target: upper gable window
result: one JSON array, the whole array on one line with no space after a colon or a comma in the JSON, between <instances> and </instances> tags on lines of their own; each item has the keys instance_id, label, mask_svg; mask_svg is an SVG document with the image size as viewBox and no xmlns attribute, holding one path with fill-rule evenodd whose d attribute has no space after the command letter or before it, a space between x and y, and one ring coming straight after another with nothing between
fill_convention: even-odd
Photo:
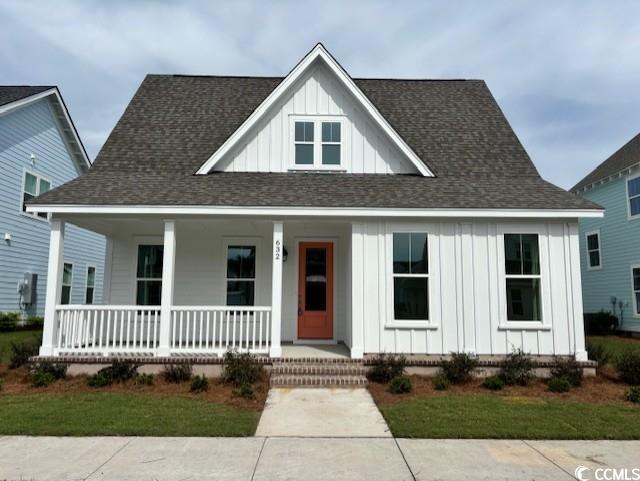
<instances>
[{"instance_id":1,"label":"upper gable window","mask_svg":"<svg viewBox=\"0 0 640 481\"><path fill-rule=\"evenodd\" d=\"M629 217L633 217L640 216L640 176L627 180L627 191L629 207Z\"/></svg>"},{"instance_id":2,"label":"upper gable window","mask_svg":"<svg viewBox=\"0 0 640 481\"><path fill-rule=\"evenodd\" d=\"M41 176L25 171L23 190L22 212L27 215L48 220L48 213L28 213L26 209L26 202L49 191L51 187L51 182Z\"/></svg>"},{"instance_id":3,"label":"upper gable window","mask_svg":"<svg viewBox=\"0 0 640 481\"><path fill-rule=\"evenodd\" d=\"M342 122L338 119L322 117L317 119L294 119L292 123L293 137L293 168L311 170L315 169L334 170L339 169L342 164Z\"/></svg>"}]
</instances>

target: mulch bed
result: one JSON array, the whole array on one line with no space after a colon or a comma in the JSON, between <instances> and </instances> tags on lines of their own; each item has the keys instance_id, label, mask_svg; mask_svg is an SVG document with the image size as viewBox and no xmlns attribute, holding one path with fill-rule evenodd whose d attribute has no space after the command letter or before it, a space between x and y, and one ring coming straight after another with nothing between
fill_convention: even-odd
<instances>
[{"instance_id":1,"label":"mulch bed","mask_svg":"<svg viewBox=\"0 0 640 481\"><path fill-rule=\"evenodd\" d=\"M232 385L223 383L219 378L209 378L209 388L206 392L196 393L190 392L190 382L184 382L179 384L166 382L161 374L155 374L154 379L154 384L150 386L136 385L133 380L122 383L115 383L110 386L95 388L87 386L87 375L69 376L65 379L56 381L48 386L39 388L32 387L29 380L29 372L27 368L9 369L4 365L0 365L0 380L2 384L0 391L0 396L9 395L38 394L48 393L53 394L67 394L91 392L131 393L170 397L178 396L220 403L245 410L262 411L265 403L269 386L268 373L264 374L262 379L254 385L254 399L246 400L235 393L237 388Z\"/></svg>"},{"instance_id":2,"label":"mulch bed","mask_svg":"<svg viewBox=\"0 0 640 481\"><path fill-rule=\"evenodd\" d=\"M433 388L431 377L412 375L411 379L413 388L411 393L403 394L394 394L390 392L388 385L373 383L369 383L368 388L376 403L383 404L390 404L416 397L481 394L519 398L535 398L543 400L564 400L600 404L618 404L628 406L635 406L624 398L629 386L614 379L608 374L584 378L581 386L573 388L568 393L554 393L549 391L545 381L541 379L535 379L527 386L506 386L502 391L492 391L482 387L483 379L474 379L464 385L451 385L448 390L438 391Z\"/></svg>"}]
</instances>

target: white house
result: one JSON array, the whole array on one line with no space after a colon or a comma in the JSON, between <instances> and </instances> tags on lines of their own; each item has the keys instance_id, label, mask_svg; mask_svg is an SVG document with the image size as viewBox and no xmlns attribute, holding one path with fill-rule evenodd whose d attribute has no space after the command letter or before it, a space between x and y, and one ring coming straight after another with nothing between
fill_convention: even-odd
<instances>
[{"instance_id":1,"label":"white house","mask_svg":"<svg viewBox=\"0 0 640 481\"><path fill-rule=\"evenodd\" d=\"M28 209L53 215L42 355L130 353L153 356L223 352L234 346L278 358L289 344L344 343L353 359L379 352L442 354L455 351L501 356L518 347L534 355L572 355L585 360L578 232L578 218L603 216L601 208L542 180L483 81L353 79L319 43L283 78L161 75L147 75L88 173L37 198ZM64 234L67 221L107 236L104 306L60 305Z\"/></svg>"}]
</instances>

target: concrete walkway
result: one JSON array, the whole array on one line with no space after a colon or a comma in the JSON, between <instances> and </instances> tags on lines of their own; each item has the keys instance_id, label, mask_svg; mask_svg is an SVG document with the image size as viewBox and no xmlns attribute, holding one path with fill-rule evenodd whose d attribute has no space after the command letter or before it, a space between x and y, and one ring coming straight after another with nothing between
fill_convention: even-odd
<instances>
[{"instance_id":1,"label":"concrete walkway","mask_svg":"<svg viewBox=\"0 0 640 481\"><path fill-rule=\"evenodd\" d=\"M391 437L390 430L368 391L363 388L346 389L310 388L271 388L255 436L276 437L282 436L317 437Z\"/></svg>"},{"instance_id":2,"label":"concrete walkway","mask_svg":"<svg viewBox=\"0 0 640 481\"><path fill-rule=\"evenodd\" d=\"M306 480L405 481L513 480L563 481L575 479L574 472L579 465L589 468L640 468L640 442L585 441L416 440L385 438L141 438L107 437L75 438L20 437L0 437L0 480L111 480L115 481L172 480ZM586 470L582 479L596 479L592 471Z\"/></svg>"}]
</instances>

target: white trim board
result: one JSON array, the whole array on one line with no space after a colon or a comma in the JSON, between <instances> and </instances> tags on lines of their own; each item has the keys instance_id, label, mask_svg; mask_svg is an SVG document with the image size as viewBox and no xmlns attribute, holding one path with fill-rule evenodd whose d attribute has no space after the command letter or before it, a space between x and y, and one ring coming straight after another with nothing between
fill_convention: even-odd
<instances>
[{"instance_id":1,"label":"white trim board","mask_svg":"<svg viewBox=\"0 0 640 481\"><path fill-rule=\"evenodd\" d=\"M126 206L118 205L50 205L43 204L27 206L27 212L48 212L60 214L129 214L190 215L268 216L346 217L456 217L479 218L574 218L583 217L600 218L604 216L604 211L599 209L546 209L542 210L526 209L460 209L372 208L314 207L234 206L152 206L130 205Z\"/></svg>"},{"instance_id":2,"label":"white trim board","mask_svg":"<svg viewBox=\"0 0 640 481\"><path fill-rule=\"evenodd\" d=\"M435 177L432 172L395 130L360 89L346 72L329 53L322 44L318 43L293 69L285 78L263 101L241 125L198 170L196 174L203 175L209 173L213 168L243 137L253 127L266 115L269 110L312 65L317 60L323 61L335 75L342 84L356 99L377 125L388 135L390 139L413 164L422 175L428 177Z\"/></svg>"}]
</instances>

